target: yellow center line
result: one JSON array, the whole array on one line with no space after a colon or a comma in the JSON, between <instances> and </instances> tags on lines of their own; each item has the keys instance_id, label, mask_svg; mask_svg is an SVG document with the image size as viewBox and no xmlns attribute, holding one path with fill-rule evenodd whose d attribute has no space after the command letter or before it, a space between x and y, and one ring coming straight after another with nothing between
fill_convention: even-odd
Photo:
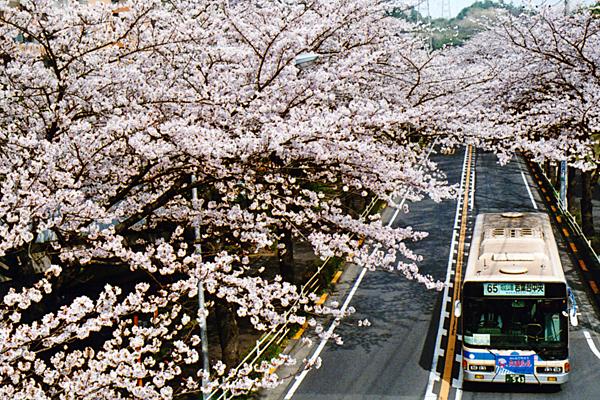
<instances>
[{"instance_id":1,"label":"yellow center line","mask_svg":"<svg viewBox=\"0 0 600 400\"><path fill-rule=\"evenodd\" d=\"M472 151L472 147L469 147L469 151L465 189L465 195L463 201L463 205L461 223L459 238L457 258L452 300L459 299L462 279L462 273L463 257L466 234L466 228L468 208L468 200L471 169ZM451 386L453 365L455 360L456 340L457 319L454 315L454 301L451 305L450 322L450 326L448 332L448 341L447 348L445 352L445 361L440 392L438 399L445 400L448 398L449 392Z\"/></svg>"},{"instance_id":2,"label":"yellow center line","mask_svg":"<svg viewBox=\"0 0 600 400\"><path fill-rule=\"evenodd\" d=\"M582 269L582 270L587 271L588 271L588 270L584 262L585 261L579 260L579 263Z\"/></svg>"}]
</instances>

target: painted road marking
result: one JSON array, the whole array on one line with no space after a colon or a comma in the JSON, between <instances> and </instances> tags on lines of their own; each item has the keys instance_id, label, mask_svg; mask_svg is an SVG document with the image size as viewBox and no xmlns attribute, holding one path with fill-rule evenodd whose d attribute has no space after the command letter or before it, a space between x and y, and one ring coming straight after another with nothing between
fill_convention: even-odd
<instances>
[{"instance_id":1,"label":"painted road marking","mask_svg":"<svg viewBox=\"0 0 600 400\"><path fill-rule=\"evenodd\" d=\"M456 351L456 336L458 319L454 314L455 305L451 302L450 325L448 335L448 342L445 354L446 354L439 399L444 400L448 398L450 387L452 383L452 368L455 361L453 356ZM467 204L468 206L468 198L470 179L466 179L465 193L466 193L464 200L461 221L458 250L455 273L455 282L452 299L459 299L462 279L462 270L467 226L466 225L468 213ZM467 168L467 177L471 176L471 150L469 156L469 162Z\"/></svg>"},{"instance_id":2,"label":"painted road marking","mask_svg":"<svg viewBox=\"0 0 600 400\"><path fill-rule=\"evenodd\" d=\"M588 345L596 357L600 359L600 351L598 351L597 347L596 347L590 334L588 331L584 330L583 332L585 337L588 344Z\"/></svg>"},{"instance_id":3,"label":"painted road marking","mask_svg":"<svg viewBox=\"0 0 600 400\"><path fill-rule=\"evenodd\" d=\"M292 340L296 340L300 338L304 332L305 330L308 326L308 322L305 322L295 335L292 338Z\"/></svg>"},{"instance_id":4,"label":"painted road marking","mask_svg":"<svg viewBox=\"0 0 600 400\"><path fill-rule=\"evenodd\" d=\"M587 271L588 271L588 270L583 260L579 260L579 263L582 269L582 270Z\"/></svg>"},{"instance_id":5,"label":"painted road marking","mask_svg":"<svg viewBox=\"0 0 600 400\"><path fill-rule=\"evenodd\" d=\"M563 222L562 221L561 217L557 215L556 218L558 222L559 223Z\"/></svg>"},{"instance_id":6,"label":"painted road marking","mask_svg":"<svg viewBox=\"0 0 600 400\"><path fill-rule=\"evenodd\" d=\"M317 307L319 305L325 304L324 303L328 295L327 293L324 293L319 299L316 303Z\"/></svg>"},{"instance_id":7,"label":"painted road marking","mask_svg":"<svg viewBox=\"0 0 600 400\"><path fill-rule=\"evenodd\" d=\"M537 210L538 208L534 199L530 188L528 184L527 180L523 171L521 171L521 175L525 184L528 194L534 208L535 209ZM474 198L474 196L473 195L472 198L472 202Z\"/></svg>"},{"instance_id":8,"label":"painted road marking","mask_svg":"<svg viewBox=\"0 0 600 400\"><path fill-rule=\"evenodd\" d=\"M595 294L598 294L599 292L599 290L595 282L595 281L590 280L589 282L591 287Z\"/></svg>"},{"instance_id":9,"label":"painted road marking","mask_svg":"<svg viewBox=\"0 0 600 400\"><path fill-rule=\"evenodd\" d=\"M332 280L331 283L336 283L341 276L343 271L341 270L339 270L335 275Z\"/></svg>"},{"instance_id":10,"label":"painted road marking","mask_svg":"<svg viewBox=\"0 0 600 400\"><path fill-rule=\"evenodd\" d=\"M328 340L332 335L335 328L339 323L340 318L337 318L330 326L327 332L315 352L311 357L309 361L309 365L314 365L321 352L322 352ZM368 269L363 267L359 276L340 310L340 314L344 314L349 304L360 284L367 270ZM284 399L287 400L291 399L309 371L308 369L304 369L302 373L295 378L295 382L286 395Z\"/></svg>"},{"instance_id":11,"label":"painted road marking","mask_svg":"<svg viewBox=\"0 0 600 400\"><path fill-rule=\"evenodd\" d=\"M573 252L578 252L578 251L574 243L569 243L571 247Z\"/></svg>"},{"instance_id":12,"label":"painted road marking","mask_svg":"<svg viewBox=\"0 0 600 400\"><path fill-rule=\"evenodd\" d=\"M569 237L569 235L568 231L564 228L563 229L563 234L567 237Z\"/></svg>"},{"instance_id":13,"label":"painted road marking","mask_svg":"<svg viewBox=\"0 0 600 400\"><path fill-rule=\"evenodd\" d=\"M437 399L437 395L433 391L434 385L440 378L440 373L437 371L439 358L447 354L446 350L442 348L442 338L447 335L447 331L444 327L445 318L449 313L443 311L440 316L433 357L429 375L428 383L425 395L425 400L433 400ZM444 288L442 304L447 305L451 300L448 294L450 286L450 279L453 272L454 256L458 242L457 238L458 234L459 221L461 213L462 197L462 193L458 199L456 209L455 216L447 267L446 284ZM468 146L464 156L462 171L465 171L471 148ZM461 180L460 187L462 190L465 186L465 180L470 179L463 174ZM462 395L462 391L457 388L457 399ZM464 194L469 192L462 191Z\"/></svg>"}]
</instances>

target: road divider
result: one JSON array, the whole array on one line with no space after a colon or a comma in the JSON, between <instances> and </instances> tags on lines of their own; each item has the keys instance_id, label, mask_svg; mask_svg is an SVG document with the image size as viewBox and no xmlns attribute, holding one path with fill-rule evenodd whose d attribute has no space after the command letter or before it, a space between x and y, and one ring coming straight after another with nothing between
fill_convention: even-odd
<instances>
[{"instance_id":1,"label":"road divider","mask_svg":"<svg viewBox=\"0 0 600 400\"><path fill-rule=\"evenodd\" d=\"M425 396L425 400L445 400L449 397L451 387L456 387L456 394L455 399L460 399L462 392L461 375L454 377L455 364L458 364L458 371L460 371L460 362L456 358L457 341L460 340L458 333L458 319L454 314L455 300L460 298L463 259L465 252L467 225L470 209L472 210L474 189L473 148L469 146L465 150L460 188L462 193L458 199L451 245L449 255L446 280L435 348L427 387ZM444 362L442 372L438 372L438 366L441 358ZM449 329L444 328L447 319L449 319ZM453 383L457 377L457 384ZM446 337L446 342L442 339ZM437 383L441 380L441 385Z\"/></svg>"}]
</instances>

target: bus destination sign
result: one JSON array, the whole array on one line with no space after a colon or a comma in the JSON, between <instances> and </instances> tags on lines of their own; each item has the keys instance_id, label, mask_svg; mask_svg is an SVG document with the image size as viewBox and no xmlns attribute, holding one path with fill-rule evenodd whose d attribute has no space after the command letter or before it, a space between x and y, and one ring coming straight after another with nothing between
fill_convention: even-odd
<instances>
[{"instance_id":1,"label":"bus destination sign","mask_svg":"<svg viewBox=\"0 0 600 400\"><path fill-rule=\"evenodd\" d=\"M532 283L520 282L518 283L485 283L483 286L484 292L484 296L545 296L545 283Z\"/></svg>"}]
</instances>

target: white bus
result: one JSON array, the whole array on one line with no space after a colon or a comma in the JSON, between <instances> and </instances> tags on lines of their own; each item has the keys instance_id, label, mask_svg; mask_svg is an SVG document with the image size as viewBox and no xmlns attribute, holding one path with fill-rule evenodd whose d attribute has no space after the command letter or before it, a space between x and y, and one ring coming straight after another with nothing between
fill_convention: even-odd
<instances>
[{"instance_id":1,"label":"white bus","mask_svg":"<svg viewBox=\"0 0 600 400\"><path fill-rule=\"evenodd\" d=\"M457 304L462 320L462 364L464 380L477 382L561 384L567 381L570 369L568 340L569 300L570 291L567 286L549 218L545 213L511 213L478 214L476 220L461 292L462 301ZM575 312L571 322L576 325Z\"/></svg>"}]
</instances>

